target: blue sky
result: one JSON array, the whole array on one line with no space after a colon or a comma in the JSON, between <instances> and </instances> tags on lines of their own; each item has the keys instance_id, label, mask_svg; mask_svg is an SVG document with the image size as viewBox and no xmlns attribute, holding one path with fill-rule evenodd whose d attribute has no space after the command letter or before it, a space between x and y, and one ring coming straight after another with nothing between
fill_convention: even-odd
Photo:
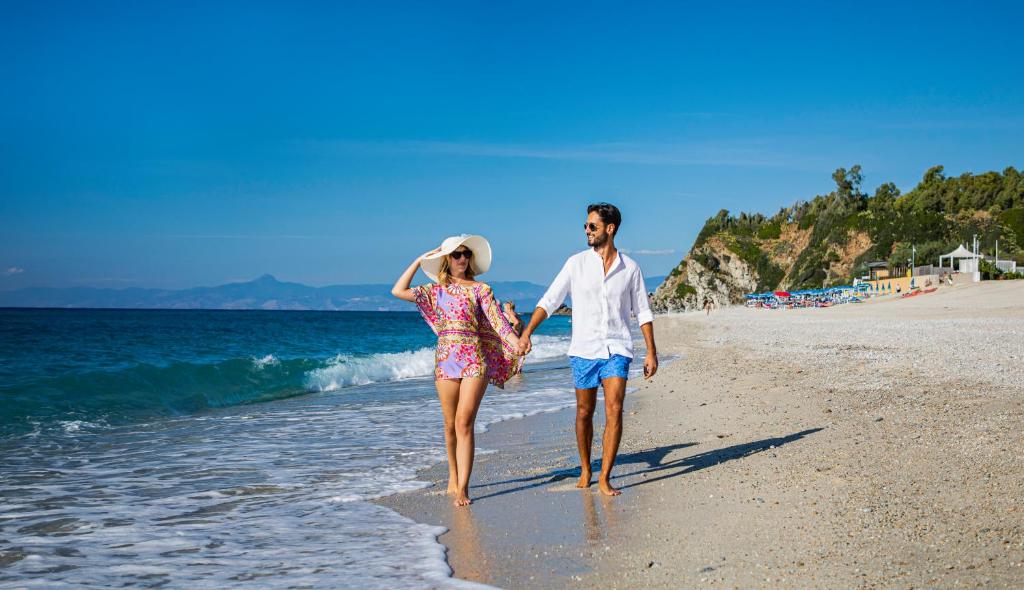
<instances>
[{"instance_id":1,"label":"blue sky","mask_svg":"<svg viewBox=\"0 0 1024 590\"><path fill-rule=\"evenodd\" d=\"M721 208L767 212L830 190L834 168L862 164L867 190L890 180L906 191L935 163L956 174L1024 166L1024 36L1018 33L1024 9L1011 3L756 3L715 6L693 3L315 3L1 2L0 52L0 289L37 285L188 287L254 278L263 273L310 284L391 282L414 257L453 233L481 233L491 240L496 258L489 280L549 281L566 256L586 246L581 228L587 202L609 199L624 211L620 247L633 251L647 275L665 274L685 254L704 220Z\"/></svg>"}]
</instances>

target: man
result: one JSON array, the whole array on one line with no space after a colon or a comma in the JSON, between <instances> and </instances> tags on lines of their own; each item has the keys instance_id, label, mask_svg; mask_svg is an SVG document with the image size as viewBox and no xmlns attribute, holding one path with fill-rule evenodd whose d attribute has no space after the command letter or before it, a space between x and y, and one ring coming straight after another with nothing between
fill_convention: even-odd
<instances>
[{"instance_id":1,"label":"man","mask_svg":"<svg viewBox=\"0 0 1024 590\"><path fill-rule=\"evenodd\" d=\"M614 241L621 226L621 214L613 204L599 203L588 206L588 219L584 226L589 249L570 257L539 302L519 340L520 354L527 354L531 348L531 335L541 323L557 309L568 294L572 300L572 336L569 353L577 399L576 433L582 472L577 487L590 487L592 476L590 458L593 435L593 422L598 384L604 388L606 418L599 488L605 495L614 496L622 493L609 483L622 432L622 407L633 349L629 323L631 313L638 319L647 347L644 369L645 377L652 378L658 367L653 330L653 319L642 274L637 264L616 249Z\"/></svg>"}]
</instances>

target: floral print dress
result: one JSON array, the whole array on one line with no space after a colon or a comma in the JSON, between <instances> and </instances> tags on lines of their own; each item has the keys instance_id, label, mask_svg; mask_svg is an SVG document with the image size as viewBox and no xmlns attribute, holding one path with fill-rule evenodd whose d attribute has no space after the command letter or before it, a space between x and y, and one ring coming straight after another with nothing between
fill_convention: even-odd
<instances>
[{"instance_id":1,"label":"floral print dress","mask_svg":"<svg viewBox=\"0 0 1024 590\"><path fill-rule=\"evenodd\" d=\"M521 371L523 359L515 354L507 339L514 336L513 328L501 311L490 287L483 283L467 286L452 283L447 285L432 284L420 286L414 289L417 308L438 337L436 353L435 379L458 379L476 377L486 377L490 383L500 387L512 376Z\"/></svg>"}]
</instances>

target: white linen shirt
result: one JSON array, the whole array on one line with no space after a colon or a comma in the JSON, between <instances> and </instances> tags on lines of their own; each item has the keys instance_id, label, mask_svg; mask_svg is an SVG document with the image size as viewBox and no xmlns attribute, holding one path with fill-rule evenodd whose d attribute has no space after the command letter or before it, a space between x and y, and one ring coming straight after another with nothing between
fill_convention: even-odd
<instances>
[{"instance_id":1,"label":"white linen shirt","mask_svg":"<svg viewBox=\"0 0 1024 590\"><path fill-rule=\"evenodd\" d=\"M595 250L589 249L569 258L537 305L551 316L569 294L572 300L572 336L568 355L589 359L606 359L615 354L633 358L633 343L629 327L630 315L635 315L640 326L653 320L642 273L635 261L618 251L614 262L605 276L603 259Z\"/></svg>"}]
</instances>

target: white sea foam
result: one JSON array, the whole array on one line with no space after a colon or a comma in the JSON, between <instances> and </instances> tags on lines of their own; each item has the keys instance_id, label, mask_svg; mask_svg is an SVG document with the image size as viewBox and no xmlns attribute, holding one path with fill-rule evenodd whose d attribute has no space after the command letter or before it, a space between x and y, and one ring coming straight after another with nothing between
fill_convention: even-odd
<instances>
[{"instance_id":1,"label":"white sea foam","mask_svg":"<svg viewBox=\"0 0 1024 590\"><path fill-rule=\"evenodd\" d=\"M546 387L534 390L515 392L514 399L502 400L497 403L482 404L479 411L476 426L477 432L486 432L488 426L500 422L513 419L520 419L530 416L557 411L575 405L576 401L570 389L571 383L567 380L562 387ZM491 395L490 402L494 401L498 395Z\"/></svg>"},{"instance_id":2,"label":"white sea foam","mask_svg":"<svg viewBox=\"0 0 1024 590\"><path fill-rule=\"evenodd\" d=\"M366 356L338 355L327 361L327 365L310 371L306 374L305 385L308 390L321 392L334 391L346 387L393 381L418 377L426 377L433 374L435 358L434 348L424 348L419 350L396 353L380 353ZM568 337L534 336L532 353L527 358L527 362L549 360L565 356L567 352L569 341Z\"/></svg>"},{"instance_id":3,"label":"white sea foam","mask_svg":"<svg viewBox=\"0 0 1024 590\"><path fill-rule=\"evenodd\" d=\"M80 431L84 428L93 428L91 429L101 428L106 425L82 420L73 420L71 421L59 421L58 423L66 433L75 433Z\"/></svg>"},{"instance_id":4,"label":"white sea foam","mask_svg":"<svg viewBox=\"0 0 1024 590\"><path fill-rule=\"evenodd\" d=\"M260 358L253 357L252 359L253 365L257 370L261 370L266 367L269 366L279 365L280 363L279 359L272 354L268 354Z\"/></svg>"},{"instance_id":5,"label":"white sea foam","mask_svg":"<svg viewBox=\"0 0 1024 590\"><path fill-rule=\"evenodd\" d=\"M434 372L434 349L424 348L419 350L397 353L380 353L362 357L347 355L338 355L327 362L327 366L310 371L306 375L305 384L307 389L313 391L334 391L344 387L374 383L394 381L402 379L427 376Z\"/></svg>"},{"instance_id":6,"label":"white sea foam","mask_svg":"<svg viewBox=\"0 0 1024 590\"><path fill-rule=\"evenodd\" d=\"M531 352L527 357L526 362L528 363L532 360L549 360L565 356L567 354L570 340L568 337L561 337L540 335L536 335L531 338L532 349Z\"/></svg>"}]
</instances>

